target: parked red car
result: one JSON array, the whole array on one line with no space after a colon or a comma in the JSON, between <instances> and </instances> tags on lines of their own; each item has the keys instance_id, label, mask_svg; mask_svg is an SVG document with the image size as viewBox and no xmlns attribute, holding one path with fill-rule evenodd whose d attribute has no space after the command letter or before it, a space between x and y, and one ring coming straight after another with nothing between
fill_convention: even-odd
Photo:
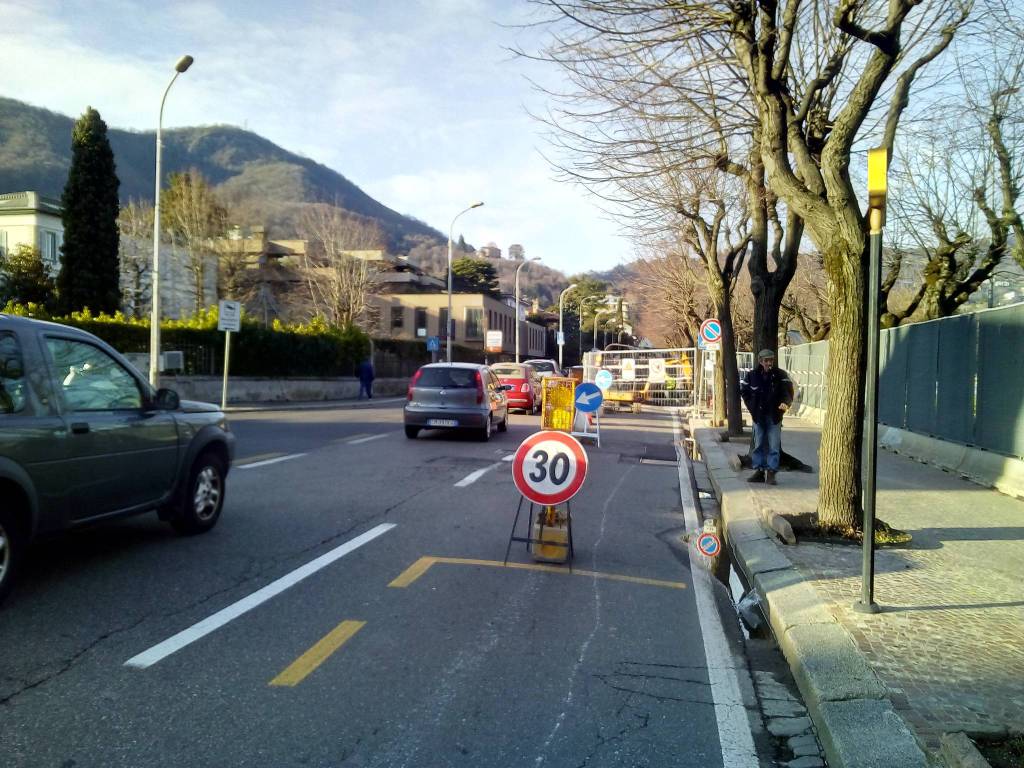
<instances>
[{"instance_id":1,"label":"parked red car","mask_svg":"<svg viewBox=\"0 0 1024 768\"><path fill-rule=\"evenodd\" d=\"M541 406L541 379L536 370L531 365L511 363L497 363L490 366L493 373L498 376L501 383L512 387L507 393L508 405L509 409L520 409L529 413L537 413Z\"/></svg>"}]
</instances>

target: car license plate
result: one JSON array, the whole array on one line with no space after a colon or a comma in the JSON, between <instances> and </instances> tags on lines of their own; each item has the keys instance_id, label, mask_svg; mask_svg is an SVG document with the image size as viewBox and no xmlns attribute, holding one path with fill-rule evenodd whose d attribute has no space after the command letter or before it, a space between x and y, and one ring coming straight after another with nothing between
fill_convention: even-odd
<instances>
[{"instance_id":1,"label":"car license plate","mask_svg":"<svg viewBox=\"0 0 1024 768\"><path fill-rule=\"evenodd\" d=\"M433 427L454 427L458 424L457 420L451 419L428 419L427 424Z\"/></svg>"}]
</instances>

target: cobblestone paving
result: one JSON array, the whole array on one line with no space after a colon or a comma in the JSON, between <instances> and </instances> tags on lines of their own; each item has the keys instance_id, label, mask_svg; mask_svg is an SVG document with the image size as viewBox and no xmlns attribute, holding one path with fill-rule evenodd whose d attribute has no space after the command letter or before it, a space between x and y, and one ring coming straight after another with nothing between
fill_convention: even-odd
<instances>
[{"instance_id":1,"label":"cobblestone paving","mask_svg":"<svg viewBox=\"0 0 1024 768\"><path fill-rule=\"evenodd\" d=\"M883 609L879 615L863 615L851 610L861 593L861 549L855 546L803 543L784 552L804 572L838 621L848 630L891 695L894 705L930 747L936 747L940 733L950 730L981 730L996 725L1024 732L1024 503L909 459L883 451L879 453L877 517L915 536L910 548L879 550L876 556L875 600ZM779 486L752 485L758 507L787 513L814 512L817 499L817 474L779 473ZM786 450L817 468L818 431L798 420L787 420L784 441Z\"/></svg>"}]
</instances>

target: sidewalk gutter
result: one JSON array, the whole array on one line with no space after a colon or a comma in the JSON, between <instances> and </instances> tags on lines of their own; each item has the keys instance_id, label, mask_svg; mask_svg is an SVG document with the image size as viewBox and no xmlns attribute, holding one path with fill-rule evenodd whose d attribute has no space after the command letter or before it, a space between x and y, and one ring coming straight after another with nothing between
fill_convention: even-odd
<instances>
[{"instance_id":1,"label":"sidewalk gutter","mask_svg":"<svg viewBox=\"0 0 1024 768\"><path fill-rule=\"evenodd\" d=\"M926 768L929 764L907 723L894 709L884 688L847 631L834 618L813 586L807 583L765 526L757 513L750 488L731 467L713 428L695 428L694 436L719 501L725 538L748 584L757 591L780 648L787 659L832 768Z\"/></svg>"},{"instance_id":2,"label":"sidewalk gutter","mask_svg":"<svg viewBox=\"0 0 1024 768\"><path fill-rule=\"evenodd\" d=\"M398 403L405 401L405 396L367 400L344 400L322 401L290 402L281 401L273 402L228 405L225 412L229 414L236 413L267 411L291 411L314 410L345 409L361 408Z\"/></svg>"}]
</instances>

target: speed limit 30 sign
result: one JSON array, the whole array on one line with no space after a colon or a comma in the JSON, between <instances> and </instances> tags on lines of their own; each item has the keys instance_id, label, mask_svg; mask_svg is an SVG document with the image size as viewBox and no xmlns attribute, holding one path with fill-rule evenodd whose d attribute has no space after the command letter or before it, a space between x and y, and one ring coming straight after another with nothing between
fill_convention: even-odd
<instances>
[{"instance_id":1,"label":"speed limit 30 sign","mask_svg":"<svg viewBox=\"0 0 1024 768\"><path fill-rule=\"evenodd\" d=\"M587 455L581 443L569 434L555 431L541 431L532 435L522 442L514 455L512 466L514 483L522 495L533 503L544 505L555 505L563 503L575 496L582 486L587 472Z\"/></svg>"}]
</instances>

